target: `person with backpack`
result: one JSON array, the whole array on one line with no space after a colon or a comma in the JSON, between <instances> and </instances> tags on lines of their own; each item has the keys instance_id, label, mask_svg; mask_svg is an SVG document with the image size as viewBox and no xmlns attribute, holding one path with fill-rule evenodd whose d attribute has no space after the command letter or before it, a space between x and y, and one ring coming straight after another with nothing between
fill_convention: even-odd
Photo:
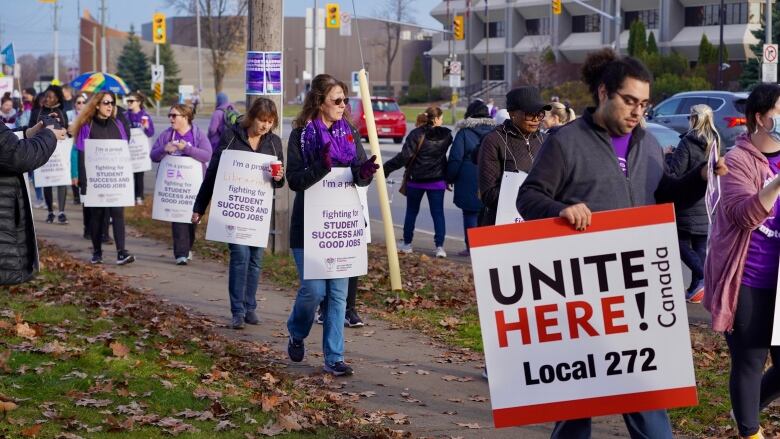
<instances>
[{"instance_id":1,"label":"person with backpack","mask_svg":"<svg viewBox=\"0 0 780 439\"><path fill-rule=\"evenodd\" d=\"M216 150L219 148L221 137L226 127L234 126L240 114L235 109L233 105L229 100L227 95L223 92L217 93L217 102L215 110L212 115L208 130L208 137L213 149Z\"/></svg>"},{"instance_id":2,"label":"person with backpack","mask_svg":"<svg viewBox=\"0 0 780 439\"><path fill-rule=\"evenodd\" d=\"M487 106L480 100L475 100L468 106L463 120L455 124L458 130L449 153L446 179L448 183L454 185L454 204L462 210L466 250L459 252L458 256L470 256L468 236L468 229L477 226L478 216L483 207L482 203L477 195L478 190L477 153L482 139L495 128L496 122L490 117Z\"/></svg>"}]
</instances>

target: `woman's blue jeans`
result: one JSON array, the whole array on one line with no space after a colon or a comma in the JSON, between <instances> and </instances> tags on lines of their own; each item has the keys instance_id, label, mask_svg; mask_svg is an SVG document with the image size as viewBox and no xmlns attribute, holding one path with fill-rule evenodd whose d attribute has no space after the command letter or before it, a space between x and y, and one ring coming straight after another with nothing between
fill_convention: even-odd
<instances>
[{"instance_id":1,"label":"woman's blue jeans","mask_svg":"<svg viewBox=\"0 0 780 439\"><path fill-rule=\"evenodd\" d=\"M316 310L320 303L325 299L327 311L324 316L322 345L326 363L331 365L344 359L344 320L349 278L329 279L303 279L304 267L304 251L300 248L292 250L298 272L301 286L298 291L292 311L287 323L288 330L293 339L302 340L308 336L314 322Z\"/></svg>"},{"instance_id":2,"label":"woman's blue jeans","mask_svg":"<svg viewBox=\"0 0 780 439\"><path fill-rule=\"evenodd\" d=\"M265 248L234 244L229 244L230 255L229 268L229 291L231 310L232 316L239 316L243 318L247 312L255 311L257 307L256 297L260 276L261 265Z\"/></svg>"},{"instance_id":3,"label":"woman's blue jeans","mask_svg":"<svg viewBox=\"0 0 780 439\"><path fill-rule=\"evenodd\" d=\"M428 201L429 206L434 225L434 239L436 248L444 245L446 230L444 211L443 204L445 190L430 190L408 187L406 196L407 200L403 234L404 244L412 244L417 215L418 215L423 196L427 193Z\"/></svg>"}]
</instances>

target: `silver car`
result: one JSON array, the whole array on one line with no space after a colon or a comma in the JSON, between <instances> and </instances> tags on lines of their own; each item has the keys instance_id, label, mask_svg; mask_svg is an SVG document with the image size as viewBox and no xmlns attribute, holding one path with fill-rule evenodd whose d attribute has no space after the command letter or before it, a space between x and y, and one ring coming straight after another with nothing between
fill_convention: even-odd
<instances>
[{"instance_id":1,"label":"silver car","mask_svg":"<svg viewBox=\"0 0 780 439\"><path fill-rule=\"evenodd\" d=\"M689 130L688 118L692 105L705 104L712 108L715 118L715 125L721 137L724 146L729 149L734 145L736 136L746 131L746 119L744 113L744 100L748 98L748 93L719 91L693 91L678 93L654 106L646 115L648 121L670 128L681 134Z\"/></svg>"}]
</instances>

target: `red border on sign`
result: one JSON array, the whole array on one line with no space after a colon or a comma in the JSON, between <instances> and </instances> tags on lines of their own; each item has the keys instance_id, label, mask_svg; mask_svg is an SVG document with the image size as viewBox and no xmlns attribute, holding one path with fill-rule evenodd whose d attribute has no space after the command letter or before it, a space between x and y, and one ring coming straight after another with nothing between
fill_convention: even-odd
<instances>
[{"instance_id":1,"label":"red border on sign","mask_svg":"<svg viewBox=\"0 0 780 439\"><path fill-rule=\"evenodd\" d=\"M636 412L651 410L693 406L698 404L696 386L679 388L583 399L499 409L492 410L495 428L516 426L587 417Z\"/></svg>"},{"instance_id":2,"label":"red border on sign","mask_svg":"<svg viewBox=\"0 0 780 439\"><path fill-rule=\"evenodd\" d=\"M565 220L561 218L544 219L504 225L473 228L468 230L470 247L474 248L508 243L574 235L637 227L674 222L675 216L673 204L656 205L593 213L591 225L584 231L577 231Z\"/></svg>"}]
</instances>

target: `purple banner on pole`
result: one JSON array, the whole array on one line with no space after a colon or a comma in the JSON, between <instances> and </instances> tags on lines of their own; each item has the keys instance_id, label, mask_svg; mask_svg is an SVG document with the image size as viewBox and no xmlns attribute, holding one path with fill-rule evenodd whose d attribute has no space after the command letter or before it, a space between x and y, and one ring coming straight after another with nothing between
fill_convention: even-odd
<instances>
[{"instance_id":1,"label":"purple banner on pole","mask_svg":"<svg viewBox=\"0 0 780 439\"><path fill-rule=\"evenodd\" d=\"M265 90L265 94L272 95L282 94L282 52L266 52L265 57L265 71L266 75L265 82L266 89Z\"/></svg>"},{"instance_id":2,"label":"purple banner on pole","mask_svg":"<svg viewBox=\"0 0 780 439\"><path fill-rule=\"evenodd\" d=\"M265 52L260 52L248 51L246 56L246 94L251 95L260 95L265 94Z\"/></svg>"}]
</instances>

